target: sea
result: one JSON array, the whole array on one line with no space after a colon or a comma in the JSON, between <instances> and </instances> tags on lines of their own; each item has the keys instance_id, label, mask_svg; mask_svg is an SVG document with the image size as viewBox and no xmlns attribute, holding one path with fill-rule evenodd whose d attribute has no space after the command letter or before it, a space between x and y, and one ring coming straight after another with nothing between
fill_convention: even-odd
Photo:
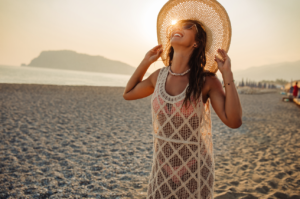
<instances>
[{"instance_id":1,"label":"sea","mask_svg":"<svg viewBox=\"0 0 300 199\"><path fill-rule=\"evenodd\" d=\"M131 75L104 73L93 72L75 71L59 69L40 68L36 67L20 66L12 66L0 65L0 83L25 84L35 84L58 85L76 85L99 86L122 87L126 87ZM147 78L146 74L143 79Z\"/></svg>"}]
</instances>

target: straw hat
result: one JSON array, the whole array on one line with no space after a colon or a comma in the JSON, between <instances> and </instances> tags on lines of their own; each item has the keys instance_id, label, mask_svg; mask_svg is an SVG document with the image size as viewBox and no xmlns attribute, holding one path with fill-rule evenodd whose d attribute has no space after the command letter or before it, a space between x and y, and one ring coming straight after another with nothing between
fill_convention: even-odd
<instances>
[{"instance_id":1,"label":"straw hat","mask_svg":"<svg viewBox=\"0 0 300 199\"><path fill-rule=\"evenodd\" d=\"M187 19L198 20L204 27L207 35L206 54L206 65L204 69L214 73L216 73L218 69L217 62L214 61L214 56L217 55L221 60L222 58L217 51L219 48L224 49L227 53L230 45L231 37L231 25L229 17L226 11L222 5L215 0L169 0L161 9L157 19L157 33L158 43L163 45L162 46L164 50L168 41L167 36L167 28L175 22L180 20ZM166 59L167 55L165 51L161 56L164 63L167 67L167 63Z\"/></svg>"}]
</instances>

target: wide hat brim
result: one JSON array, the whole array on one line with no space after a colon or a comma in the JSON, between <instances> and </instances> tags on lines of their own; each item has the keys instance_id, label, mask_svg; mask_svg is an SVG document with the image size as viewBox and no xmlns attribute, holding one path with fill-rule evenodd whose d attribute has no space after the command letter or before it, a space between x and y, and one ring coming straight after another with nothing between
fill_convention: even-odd
<instances>
[{"instance_id":1,"label":"wide hat brim","mask_svg":"<svg viewBox=\"0 0 300 199\"><path fill-rule=\"evenodd\" d=\"M206 52L206 64L203 70L206 70L215 73L218 71L218 67L217 63L214 59L215 55L222 59L220 55L217 51L219 48L224 50L228 52L231 40L231 25L229 17L224 7L220 3L215 0L169 0L162 8L158 14L157 23L157 33L158 43L163 45L162 46L164 50L168 41L167 34L167 28L173 23L171 22L187 19L198 20L204 27L207 35ZM167 52L163 52L161 57L166 67L167 63L166 56L167 58Z\"/></svg>"}]
</instances>

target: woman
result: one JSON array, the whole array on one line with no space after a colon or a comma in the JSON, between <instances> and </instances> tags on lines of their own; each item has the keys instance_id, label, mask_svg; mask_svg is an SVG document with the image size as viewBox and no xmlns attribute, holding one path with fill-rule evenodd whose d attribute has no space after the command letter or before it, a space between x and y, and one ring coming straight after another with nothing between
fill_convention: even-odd
<instances>
[{"instance_id":1,"label":"woman","mask_svg":"<svg viewBox=\"0 0 300 199\"><path fill-rule=\"evenodd\" d=\"M208 43L211 43L206 33L204 25L198 20L179 20L175 25L168 26L166 34L167 42L164 48L160 45L156 46L148 52L128 82L123 95L125 100L134 100L146 97L152 94L151 101L154 143L153 163L148 185L147 197L152 199L163 198L213 198L214 174L214 163L210 115L210 102L216 113L225 125L231 128L239 128L242 123L242 110L237 91L233 82L230 59L225 50L219 48L218 52L222 55L222 59L215 56L214 60L223 77L225 93L220 82L213 72L204 70L207 63L206 48ZM166 66L157 70L142 82L143 77L147 70L161 55Z\"/></svg>"}]
</instances>

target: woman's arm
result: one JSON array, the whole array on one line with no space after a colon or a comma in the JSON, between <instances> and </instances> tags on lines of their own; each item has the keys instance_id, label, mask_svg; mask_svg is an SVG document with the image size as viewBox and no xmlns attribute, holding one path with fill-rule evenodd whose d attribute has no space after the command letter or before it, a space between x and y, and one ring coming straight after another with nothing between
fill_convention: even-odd
<instances>
[{"instance_id":1,"label":"woman's arm","mask_svg":"<svg viewBox=\"0 0 300 199\"><path fill-rule=\"evenodd\" d=\"M218 77L208 78L208 83L210 87L208 94L211 100L212 107L213 107L216 113L222 121L225 124L229 127L234 128L239 128L242 124L242 110L241 105L237 91L235 85L233 81L233 74L231 70L231 66L230 59L225 51L223 49L219 51L225 61L218 59L220 58L215 58L218 64L218 67L222 75L225 88L225 94L220 81L216 78Z\"/></svg>"},{"instance_id":2,"label":"woman's arm","mask_svg":"<svg viewBox=\"0 0 300 199\"><path fill-rule=\"evenodd\" d=\"M148 96L152 94L154 90L154 85L155 87L157 77L160 69L157 70L153 73L146 79L142 81L143 78L149 66L159 58L162 52L161 45L157 45L146 54L145 57L135 71L128 82L125 89L123 94L123 98L127 100L133 100L143 98Z\"/></svg>"}]
</instances>

